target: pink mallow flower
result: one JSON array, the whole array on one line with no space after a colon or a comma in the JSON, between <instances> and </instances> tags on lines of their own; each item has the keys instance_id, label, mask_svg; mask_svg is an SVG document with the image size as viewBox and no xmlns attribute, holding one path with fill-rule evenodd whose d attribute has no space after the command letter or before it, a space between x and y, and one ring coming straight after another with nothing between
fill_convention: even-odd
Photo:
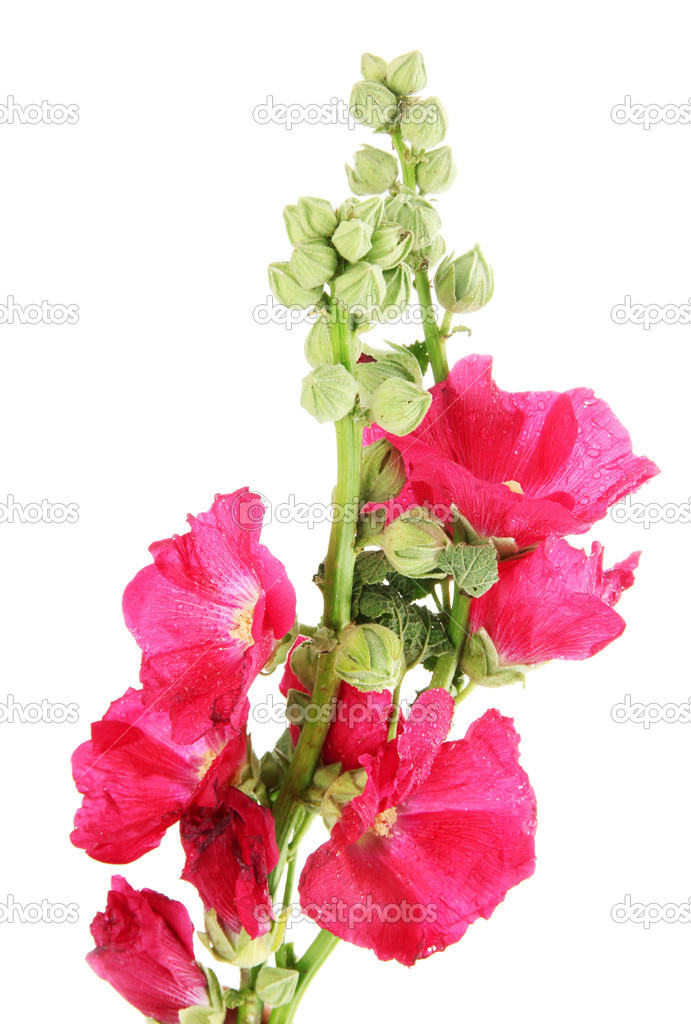
<instances>
[{"instance_id":1,"label":"pink mallow flower","mask_svg":"<svg viewBox=\"0 0 691 1024\"><path fill-rule=\"evenodd\" d=\"M183 816L180 827L182 844L186 855L186 863L181 877L195 886L207 911L214 909L221 927L227 932L237 936L243 927L252 940L267 933L271 927L270 899L268 877L278 863L279 853L275 839L274 820L269 810L259 805L239 789L228 787L219 794L219 803L213 808L196 806Z\"/></svg>"},{"instance_id":2,"label":"pink mallow flower","mask_svg":"<svg viewBox=\"0 0 691 1024\"><path fill-rule=\"evenodd\" d=\"M329 840L308 858L299 882L302 909L323 928L356 945L372 949L381 960L395 959L408 966L460 939L474 920L489 917L511 888L534 872L535 797L526 775L518 763L518 737L511 721L492 709L471 725L463 740L443 743L452 719L454 702L446 690L428 690L416 700L401 735L384 745L376 756L365 755L360 759L368 774L367 788L346 807Z\"/></svg>"},{"instance_id":3,"label":"pink mallow flower","mask_svg":"<svg viewBox=\"0 0 691 1024\"><path fill-rule=\"evenodd\" d=\"M560 539L546 541L532 553L520 558L499 561L499 581L481 597L472 602L469 616L470 650L474 647L473 635L482 629L497 651L499 667L513 665L534 665L553 659L581 660L596 654L620 635L626 626L624 620L613 608L623 591L632 586L640 552L635 552L609 570L603 571L603 547L594 542L590 555Z\"/></svg>"},{"instance_id":4,"label":"pink mallow flower","mask_svg":"<svg viewBox=\"0 0 691 1024\"><path fill-rule=\"evenodd\" d=\"M482 537L514 538L519 548L531 546L548 537L582 533L605 515L608 508L660 471L651 460L633 455L630 436L608 405L585 387L563 392L507 392L498 388L492 378L492 360L489 356L471 355L455 364L447 380L432 387L433 402L422 424L406 437L389 437L404 456L411 489L417 502L448 509L452 503Z\"/></svg>"},{"instance_id":5,"label":"pink mallow flower","mask_svg":"<svg viewBox=\"0 0 691 1024\"><path fill-rule=\"evenodd\" d=\"M91 739L77 748L72 759L73 776L77 787L84 797L82 806L76 814L72 842L97 860L109 863L130 863L158 846L166 830L193 804L215 803L215 784L232 782L246 760L247 742L245 734L228 726L209 729L196 743L184 746L172 740L170 720L166 712L144 707L140 690L129 689L121 698L113 702L101 721L91 724Z\"/></svg>"},{"instance_id":6,"label":"pink mallow flower","mask_svg":"<svg viewBox=\"0 0 691 1024\"><path fill-rule=\"evenodd\" d=\"M190 532L150 545L154 563L141 570L125 590L123 605L125 621L143 652L140 677L146 702L170 713L175 741L190 743L206 732L210 724L230 723L240 729L248 716L245 697L250 686L271 655L276 642L290 630L295 620L295 592L284 567L259 540L264 508L258 496L244 488L228 495L217 495L210 511L189 518Z\"/></svg>"},{"instance_id":7,"label":"pink mallow flower","mask_svg":"<svg viewBox=\"0 0 691 1024\"><path fill-rule=\"evenodd\" d=\"M177 1024L180 1010L190 1006L208 1005L207 983L203 972L195 961L193 949L193 925L184 905L149 889L136 891L121 876L113 876L105 912L96 914L90 929L98 947L87 955L87 961L97 975L111 984L125 999L146 1016L164 1024Z\"/></svg>"}]
</instances>

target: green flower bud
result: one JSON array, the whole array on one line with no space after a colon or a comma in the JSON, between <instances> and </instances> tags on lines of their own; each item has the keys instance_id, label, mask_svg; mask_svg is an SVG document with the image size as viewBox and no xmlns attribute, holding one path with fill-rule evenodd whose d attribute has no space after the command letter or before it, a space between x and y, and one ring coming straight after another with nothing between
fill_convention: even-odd
<instances>
[{"instance_id":1,"label":"green flower bud","mask_svg":"<svg viewBox=\"0 0 691 1024\"><path fill-rule=\"evenodd\" d=\"M362 220L369 224L373 229L377 227L382 219L384 211L384 198L377 196L373 196L363 201L353 198L349 198L342 203L338 210L338 216L339 222L355 218Z\"/></svg>"},{"instance_id":2,"label":"green flower bud","mask_svg":"<svg viewBox=\"0 0 691 1024\"><path fill-rule=\"evenodd\" d=\"M380 306L386 296L386 285L381 268L364 261L351 266L334 280L333 292L338 301L354 315L368 316L375 307Z\"/></svg>"},{"instance_id":3,"label":"green flower bud","mask_svg":"<svg viewBox=\"0 0 691 1024\"><path fill-rule=\"evenodd\" d=\"M387 290L385 297L380 309L373 311L373 319L381 323L391 323L400 318L409 306L412 292L412 281L410 269L407 265L402 264L391 270L383 271Z\"/></svg>"},{"instance_id":4,"label":"green flower bud","mask_svg":"<svg viewBox=\"0 0 691 1024\"><path fill-rule=\"evenodd\" d=\"M306 289L322 286L334 276L338 263L338 258L334 248L324 239L313 239L298 244L293 250L290 261L290 269L300 285Z\"/></svg>"},{"instance_id":5,"label":"green flower bud","mask_svg":"<svg viewBox=\"0 0 691 1024\"><path fill-rule=\"evenodd\" d=\"M493 295L494 287L493 272L477 244L473 249L455 259L452 254L443 260L435 275L434 284L437 297L441 305L448 311L454 313L464 313L477 311L487 304Z\"/></svg>"},{"instance_id":6,"label":"green flower bud","mask_svg":"<svg viewBox=\"0 0 691 1024\"><path fill-rule=\"evenodd\" d=\"M380 691L389 686L395 686L399 682L403 666L403 651L401 639L392 631L381 625L369 623L347 627L340 636L336 656L335 671L344 680L359 689L365 691Z\"/></svg>"},{"instance_id":7,"label":"green flower bud","mask_svg":"<svg viewBox=\"0 0 691 1024\"><path fill-rule=\"evenodd\" d=\"M426 153L416 167L416 178L419 189L423 193L440 193L448 190L456 179L457 168L452 158L452 153L450 147L444 146Z\"/></svg>"},{"instance_id":8,"label":"green flower bud","mask_svg":"<svg viewBox=\"0 0 691 1024\"><path fill-rule=\"evenodd\" d=\"M423 100L417 100L407 105L403 111L400 124L403 137L410 143L414 150L427 150L439 145L443 140L446 134L448 119L446 112L440 100L436 97L430 97Z\"/></svg>"},{"instance_id":9,"label":"green flower bud","mask_svg":"<svg viewBox=\"0 0 691 1024\"><path fill-rule=\"evenodd\" d=\"M521 665L509 666L501 665L496 647L485 629L482 627L473 634L465 644L461 665L463 671L470 679L475 684L488 687L497 687L525 681L525 672L530 666Z\"/></svg>"},{"instance_id":10,"label":"green flower bud","mask_svg":"<svg viewBox=\"0 0 691 1024\"><path fill-rule=\"evenodd\" d=\"M333 244L340 255L350 263L355 263L367 254L371 248L372 228L368 223L357 218L353 218L340 223L332 237Z\"/></svg>"},{"instance_id":11,"label":"green flower bud","mask_svg":"<svg viewBox=\"0 0 691 1024\"><path fill-rule=\"evenodd\" d=\"M401 436L408 434L421 423L431 403L432 395L419 385L405 380L392 378L385 381L373 394L370 409L375 420L385 431Z\"/></svg>"},{"instance_id":12,"label":"green flower bud","mask_svg":"<svg viewBox=\"0 0 691 1024\"><path fill-rule=\"evenodd\" d=\"M365 347L366 354L372 357L373 361L360 363L355 370L358 382L364 390L372 394L389 378L396 378L422 385L422 376L419 363L413 354L401 346L395 346L389 342L393 351L386 351Z\"/></svg>"},{"instance_id":13,"label":"green flower bud","mask_svg":"<svg viewBox=\"0 0 691 1024\"><path fill-rule=\"evenodd\" d=\"M364 80L384 83L386 78L387 68L387 62L382 58L369 53L363 53L361 59L361 73Z\"/></svg>"},{"instance_id":14,"label":"green flower bud","mask_svg":"<svg viewBox=\"0 0 691 1024\"><path fill-rule=\"evenodd\" d=\"M289 308L306 309L318 304L322 298L323 289L319 287L308 289L302 286L292 272L290 264L286 262L271 263L268 270L270 287L278 302Z\"/></svg>"},{"instance_id":15,"label":"green flower bud","mask_svg":"<svg viewBox=\"0 0 691 1024\"><path fill-rule=\"evenodd\" d=\"M386 77L387 85L396 93L401 96L417 92L425 87L427 78L422 52L415 50L398 57L388 63Z\"/></svg>"},{"instance_id":16,"label":"green flower bud","mask_svg":"<svg viewBox=\"0 0 691 1024\"><path fill-rule=\"evenodd\" d=\"M382 83L375 81L360 81L354 87L351 94L349 106L352 118L357 122L375 129L387 127L393 123L398 115L398 102L396 96Z\"/></svg>"},{"instance_id":17,"label":"green flower bud","mask_svg":"<svg viewBox=\"0 0 691 1024\"><path fill-rule=\"evenodd\" d=\"M321 365L306 376L303 380L301 402L303 408L317 419L319 423L337 421L351 411L357 394L357 383L341 363L334 365Z\"/></svg>"},{"instance_id":18,"label":"green flower bud","mask_svg":"<svg viewBox=\"0 0 691 1024\"><path fill-rule=\"evenodd\" d=\"M368 781L366 769L360 768L341 773L341 763L337 763L317 768L312 783L303 797L305 803L323 818L326 827L330 832L339 820L346 805L363 793Z\"/></svg>"},{"instance_id":19,"label":"green flower bud","mask_svg":"<svg viewBox=\"0 0 691 1024\"><path fill-rule=\"evenodd\" d=\"M389 562L398 573L410 578L444 578L447 574L437 569L440 556L451 544L450 539L441 525L422 509L418 508L409 510L393 521L383 532L380 542Z\"/></svg>"},{"instance_id":20,"label":"green flower bud","mask_svg":"<svg viewBox=\"0 0 691 1024\"><path fill-rule=\"evenodd\" d=\"M387 440L381 440L364 448L362 456L362 472L360 494L361 499L364 503L389 501L400 493L406 478L405 468L400 453Z\"/></svg>"},{"instance_id":21,"label":"green flower bud","mask_svg":"<svg viewBox=\"0 0 691 1024\"><path fill-rule=\"evenodd\" d=\"M390 189L396 181L398 174L398 163L395 157L391 154L372 146L366 145L354 155L354 169L346 164L346 173L351 191L357 195L368 195L381 193Z\"/></svg>"},{"instance_id":22,"label":"green flower bud","mask_svg":"<svg viewBox=\"0 0 691 1024\"><path fill-rule=\"evenodd\" d=\"M334 364L333 349L329 328L325 320L320 316L310 330L306 339L304 348L306 359L314 369L323 364Z\"/></svg>"},{"instance_id":23,"label":"green flower bud","mask_svg":"<svg viewBox=\"0 0 691 1024\"><path fill-rule=\"evenodd\" d=\"M288 205L284 207L283 214L286 230L290 241L292 245L296 245L312 236L299 210L297 205Z\"/></svg>"},{"instance_id":24,"label":"green flower bud","mask_svg":"<svg viewBox=\"0 0 691 1024\"><path fill-rule=\"evenodd\" d=\"M392 269L405 259L410 251L414 241L412 232L404 230L399 223L388 221L382 221L372 235L371 248L368 258L369 262L377 264L384 270Z\"/></svg>"},{"instance_id":25,"label":"green flower bud","mask_svg":"<svg viewBox=\"0 0 691 1024\"><path fill-rule=\"evenodd\" d=\"M388 220L397 222L406 230L411 232L413 236L412 252L430 246L441 226L441 219L436 209L427 201L414 194L409 190L402 190L397 196L389 200L385 205L385 214Z\"/></svg>"},{"instance_id":26,"label":"green flower bud","mask_svg":"<svg viewBox=\"0 0 691 1024\"><path fill-rule=\"evenodd\" d=\"M258 997L267 1005L273 1007L278 1007L290 1002L293 998L299 977L299 971L265 965L261 969L255 983L255 991Z\"/></svg>"},{"instance_id":27,"label":"green flower bud","mask_svg":"<svg viewBox=\"0 0 691 1024\"><path fill-rule=\"evenodd\" d=\"M281 944L285 931L289 907L273 924L270 931L253 941L243 928L239 933L228 933L220 926L215 909L209 910L205 915L206 933L197 933L204 946L210 951L216 960L229 963L240 968L251 968L264 963Z\"/></svg>"},{"instance_id":28,"label":"green flower bud","mask_svg":"<svg viewBox=\"0 0 691 1024\"><path fill-rule=\"evenodd\" d=\"M301 197L298 201L297 208L304 222L310 237L330 237L337 225L336 215L329 201L313 197Z\"/></svg>"},{"instance_id":29,"label":"green flower bud","mask_svg":"<svg viewBox=\"0 0 691 1024\"><path fill-rule=\"evenodd\" d=\"M415 270L419 269L423 267L427 269L436 265L443 256L446 248L446 243L442 236L437 234L430 245L422 248L408 258L407 263Z\"/></svg>"}]
</instances>

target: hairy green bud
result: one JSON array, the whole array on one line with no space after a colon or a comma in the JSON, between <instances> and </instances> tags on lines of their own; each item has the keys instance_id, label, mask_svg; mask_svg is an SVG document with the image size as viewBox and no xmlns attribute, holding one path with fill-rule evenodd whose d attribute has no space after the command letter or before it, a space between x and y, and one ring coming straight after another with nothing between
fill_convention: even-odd
<instances>
[{"instance_id":1,"label":"hairy green bud","mask_svg":"<svg viewBox=\"0 0 691 1024\"><path fill-rule=\"evenodd\" d=\"M359 689L365 691L380 691L389 686L395 686L399 682L403 668L403 651L401 639L395 633L383 626L371 623L347 627L339 637L339 643L336 654L335 671L344 680Z\"/></svg>"},{"instance_id":2,"label":"hairy green bud","mask_svg":"<svg viewBox=\"0 0 691 1024\"><path fill-rule=\"evenodd\" d=\"M310 237L330 237L337 225L337 217L329 201L313 197L302 197L298 200L297 208Z\"/></svg>"},{"instance_id":3,"label":"hairy green bud","mask_svg":"<svg viewBox=\"0 0 691 1024\"><path fill-rule=\"evenodd\" d=\"M289 308L307 309L318 304L322 300L323 288L317 287L308 289L302 286L292 272L290 264L286 262L277 262L269 265L268 273L270 287L278 302Z\"/></svg>"},{"instance_id":4,"label":"hairy green bud","mask_svg":"<svg viewBox=\"0 0 691 1024\"><path fill-rule=\"evenodd\" d=\"M379 225L384 213L384 199L379 196L373 196L365 200L362 200L350 197L343 202L338 210L338 221L342 222L354 218L365 221L374 229Z\"/></svg>"},{"instance_id":5,"label":"hairy green bud","mask_svg":"<svg viewBox=\"0 0 691 1024\"><path fill-rule=\"evenodd\" d=\"M457 169L452 157L450 146L444 146L425 153L416 166L416 178L419 189L423 193L440 193L449 189L456 179Z\"/></svg>"},{"instance_id":6,"label":"hairy green bud","mask_svg":"<svg viewBox=\"0 0 691 1024\"><path fill-rule=\"evenodd\" d=\"M415 151L427 150L439 145L445 137L448 121L448 116L440 100L436 97L430 97L423 100L418 100L406 105L402 113L400 124L402 135Z\"/></svg>"},{"instance_id":7,"label":"hairy green bud","mask_svg":"<svg viewBox=\"0 0 691 1024\"><path fill-rule=\"evenodd\" d=\"M421 423L432 401L432 396L428 391L419 385L406 380L391 378L380 385L372 396L370 410L376 422L386 431L401 436L408 434Z\"/></svg>"},{"instance_id":8,"label":"hairy green bud","mask_svg":"<svg viewBox=\"0 0 691 1024\"><path fill-rule=\"evenodd\" d=\"M440 556L452 543L443 527L420 507L405 512L384 529L380 542L389 562L398 573L410 578L445 578L446 572L437 570Z\"/></svg>"},{"instance_id":9,"label":"hairy green bud","mask_svg":"<svg viewBox=\"0 0 691 1024\"><path fill-rule=\"evenodd\" d=\"M350 263L356 263L370 251L373 228L366 222L357 218L341 221L332 238L333 245L340 255Z\"/></svg>"},{"instance_id":10,"label":"hairy green bud","mask_svg":"<svg viewBox=\"0 0 691 1024\"><path fill-rule=\"evenodd\" d=\"M405 483L406 475L402 457L397 449L386 440L379 440L363 449L362 462L361 499L364 503L377 502L385 502L397 496Z\"/></svg>"},{"instance_id":11,"label":"hairy green bud","mask_svg":"<svg viewBox=\"0 0 691 1024\"><path fill-rule=\"evenodd\" d=\"M437 270L434 280L435 291L440 304L448 311L454 313L465 313L477 311L487 304L493 295L494 287L494 279L492 270L477 244L473 249L456 259L452 254L444 259Z\"/></svg>"},{"instance_id":12,"label":"hairy green bud","mask_svg":"<svg viewBox=\"0 0 691 1024\"><path fill-rule=\"evenodd\" d=\"M386 78L387 86L400 96L404 96L417 92L425 87L427 80L426 71L422 52L415 50L393 59L387 66Z\"/></svg>"},{"instance_id":13,"label":"hairy green bud","mask_svg":"<svg viewBox=\"0 0 691 1024\"><path fill-rule=\"evenodd\" d=\"M333 347L327 322L320 316L310 330L305 341L304 351L308 362L314 369L323 364L331 364L335 362L333 355Z\"/></svg>"},{"instance_id":14,"label":"hairy green bud","mask_svg":"<svg viewBox=\"0 0 691 1024\"><path fill-rule=\"evenodd\" d=\"M301 286L308 289L322 286L334 276L338 263L338 259L335 249L324 239L313 239L299 243L294 249L290 261L290 267L291 271Z\"/></svg>"},{"instance_id":15,"label":"hairy green bud","mask_svg":"<svg viewBox=\"0 0 691 1024\"><path fill-rule=\"evenodd\" d=\"M384 277L386 285L386 293L382 306L373 312L373 319L381 323L391 323L401 318L410 303L412 291L412 283L411 272L408 266L400 263L396 268L384 271Z\"/></svg>"},{"instance_id":16,"label":"hairy green bud","mask_svg":"<svg viewBox=\"0 0 691 1024\"><path fill-rule=\"evenodd\" d=\"M370 81L385 82L387 70L387 64L386 60L373 54L367 52L362 54L361 61L361 72L363 80Z\"/></svg>"},{"instance_id":17,"label":"hairy green bud","mask_svg":"<svg viewBox=\"0 0 691 1024\"><path fill-rule=\"evenodd\" d=\"M337 421L351 411L357 394L357 382L341 363L333 365L323 365L318 367L303 379L301 402L304 409L316 418L319 423Z\"/></svg>"},{"instance_id":18,"label":"hairy green bud","mask_svg":"<svg viewBox=\"0 0 691 1024\"><path fill-rule=\"evenodd\" d=\"M385 214L388 220L396 222L413 235L412 252L430 245L441 227L441 219L435 207L426 200L416 195L409 189L401 189L398 195L387 201L385 205Z\"/></svg>"},{"instance_id":19,"label":"hairy green bud","mask_svg":"<svg viewBox=\"0 0 691 1024\"><path fill-rule=\"evenodd\" d=\"M361 316L369 316L375 307L380 306L386 296L386 285L381 268L375 265L363 261L352 265L342 274L335 279L333 286L333 292L336 298L351 314Z\"/></svg>"},{"instance_id":20,"label":"hairy green bud","mask_svg":"<svg viewBox=\"0 0 691 1024\"><path fill-rule=\"evenodd\" d=\"M352 118L357 122L374 129L386 128L392 124L398 115L398 101L395 95L384 85L380 82L374 81L363 81L356 83L351 93L349 107Z\"/></svg>"},{"instance_id":21,"label":"hairy green bud","mask_svg":"<svg viewBox=\"0 0 691 1024\"><path fill-rule=\"evenodd\" d=\"M368 257L369 262L375 263L384 270L392 269L408 256L414 241L412 232L404 229L400 224L389 221L382 221L372 234L371 247Z\"/></svg>"},{"instance_id":22,"label":"hairy green bud","mask_svg":"<svg viewBox=\"0 0 691 1024\"><path fill-rule=\"evenodd\" d=\"M395 184L398 174L398 163L395 157L391 154L372 146L366 145L354 155L354 167L346 166L346 171L348 182L352 192L357 195L368 195L377 194L387 191Z\"/></svg>"},{"instance_id":23,"label":"hairy green bud","mask_svg":"<svg viewBox=\"0 0 691 1024\"><path fill-rule=\"evenodd\" d=\"M292 245L296 245L312 237L311 233L300 212L297 205L285 205L283 212L284 221L288 237Z\"/></svg>"}]
</instances>

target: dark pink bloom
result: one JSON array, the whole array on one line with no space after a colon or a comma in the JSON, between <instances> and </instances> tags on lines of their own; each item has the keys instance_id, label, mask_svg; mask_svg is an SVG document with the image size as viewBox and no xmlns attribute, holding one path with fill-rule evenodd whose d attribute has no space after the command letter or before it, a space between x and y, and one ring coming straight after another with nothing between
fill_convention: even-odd
<instances>
[{"instance_id":1,"label":"dark pink bloom","mask_svg":"<svg viewBox=\"0 0 691 1024\"><path fill-rule=\"evenodd\" d=\"M374 692L363 692L343 681L340 687L336 703L333 708L333 719L322 748L321 759L324 764L341 763L344 771L360 768L360 755L365 754L375 754L387 739L390 715L393 708L390 691ZM289 656L279 688L285 698L291 689L306 694L310 693L291 669ZM293 744L297 745L301 728L293 723L290 727ZM299 636L290 653L305 639Z\"/></svg>"},{"instance_id":2,"label":"dark pink bloom","mask_svg":"<svg viewBox=\"0 0 691 1024\"><path fill-rule=\"evenodd\" d=\"M553 659L582 660L597 653L619 636L625 628L625 621L613 608L623 591L632 586L640 552L636 552L607 571L603 571L603 547L594 542L590 556L584 550L572 548L564 539L546 541L532 553L521 558L504 560L499 563L499 581L482 597L472 602L469 621L471 635L483 626L496 647L500 663L532 665Z\"/></svg>"},{"instance_id":3,"label":"dark pink bloom","mask_svg":"<svg viewBox=\"0 0 691 1024\"><path fill-rule=\"evenodd\" d=\"M175 740L186 743L198 739L212 724L230 723L236 728L243 727L248 709L244 699L251 684L272 653L275 643L291 629L295 618L295 593L283 566L259 540L264 509L258 497L245 488L228 495L217 495L210 511L188 519L191 532L150 545L155 564L143 568L125 590L123 602L125 620L143 652L141 672L145 701L170 713Z\"/></svg>"},{"instance_id":4,"label":"dark pink bloom","mask_svg":"<svg viewBox=\"0 0 691 1024\"><path fill-rule=\"evenodd\" d=\"M238 934L243 927L252 939L269 931L271 926L268 876L278 863L279 853L275 839L274 822L271 813L238 789L230 787L223 791L216 807L195 807L182 817L181 824L181 840L187 858L182 877L197 888L206 910L214 909L223 928L229 933Z\"/></svg>"},{"instance_id":5,"label":"dark pink bloom","mask_svg":"<svg viewBox=\"0 0 691 1024\"><path fill-rule=\"evenodd\" d=\"M423 692L411 710L411 716L399 737L382 747L376 757L365 755L360 760L370 776L364 793L347 806L327 842L308 858L299 883L302 909L327 930L359 946L372 949L379 958L410 965L460 939L474 919L490 916L510 888L534 873L535 798L524 771L518 765L518 738L511 721L492 709L471 725L463 741L444 742L453 714L453 699L443 690Z\"/></svg>"},{"instance_id":6,"label":"dark pink bloom","mask_svg":"<svg viewBox=\"0 0 691 1024\"><path fill-rule=\"evenodd\" d=\"M97 948L87 955L87 961L98 976L107 981L129 1002L143 1014L165 1024L177 1024L179 1010L189 1006L208 1004L207 988L205 976L195 961L193 950L193 925L183 905L149 889L136 891L121 876L113 876L105 912L97 914L90 926Z\"/></svg>"},{"instance_id":7,"label":"dark pink bloom","mask_svg":"<svg viewBox=\"0 0 691 1024\"><path fill-rule=\"evenodd\" d=\"M422 424L409 436L391 439L403 454L416 502L447 507L454 504L481 536L514 538L520 548L533 545L546 537L582 533L604 516L609 507L660 471L650 460L633 455L629 434L606 403L596 398L590 389L578 388L565 392L504 392L492 380L492 360L489 356L471 355L456 363L446 381L432 387L433 402Z\"/></svg>"},{"instance_id":8,"label":"dark pink bloom","mask_svg":"<svg viewBox=\"0 0 691 1024\"><path fill-rule=\"evenodd\" d=\"M73 776L78 789L85 797L76 817L71 841L95 859L109 863L129 863L159 845L166 830L194 803L215 803L214 784L231 782L246 759L247 742L244 734L229 727L211 728L193 744L184 747L172 740L170 719L166 712L144 707L141 691L129 689L124 696L113 702L101 721L92 724L92 738L77 748L72 759Z\"/></svg>"}]
</instances>

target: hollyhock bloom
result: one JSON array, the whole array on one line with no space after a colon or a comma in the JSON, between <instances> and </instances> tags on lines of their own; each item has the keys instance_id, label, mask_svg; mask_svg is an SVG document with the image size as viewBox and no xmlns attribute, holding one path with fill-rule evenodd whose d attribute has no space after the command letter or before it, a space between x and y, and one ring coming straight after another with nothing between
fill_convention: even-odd
<instances>
[{"instance_id":1,"label":"hollyhock bloom","mask_svg":"<svg viewBox=\"0 0 691 1024\"><path fill-rule=\"evenodd\" d=\"M640 552L635 552L609 570L603 571L603 547L595 542L589 556L584 550L572 548L564 539L546 541L526 557L500 561L498 582L480 598L472 601L469 619L469 631L471 635L483 627L496 648L500 665L520 664L532 665L553 659L582 660L597 653L619 636L625 628L625 621L613 608L624 590L632 586Z\"/></svg>"},{"instance_id":2,"label":"hollyhock bloom","mask_svg":"<svg viewBox=\"0 0 691 1024\"><path fill-rule=\"evenodd\" d=\"M105 913L97 913L90 928L97 947L87 955L87 962L99 977L107 981L129 1002L143 1014L164 1024L178 1024L178 1010L191 1006L208 1004L207 986L205 976L195 961L193 949L193 925L183 905L147 888L137 892L121 876L113 876Z\"/></svg>"},{"instance_id":3,"label":"hollyhock bloom","mask_svg":"<svg viewBox=\"0 0 691 1024\"><path fill-rule=\"evenodd\" d=\"M381 960L395 959L408 966L460 939L477 917L488 918L510 888L534 873L535 798L524 771L518 765L518 740L512 721L492 709L471 725L463 741L444 742L453 715L453 699L444 690L430 690L420 695L400 736L384 745L376 756L365 755L360 759L368 774L367 788L346 807L329 840L308 858L300 880L301 904L305 913L329 931L361 947L371 948Z\"/></svg>"},{"instance_id":4,"label":"hollyhock bloom","mask_svg":"<svg viewBox=\"0 0 691 1024\"><path fill-rule=\"evenodd\" d=\"M237 789L229 787L222 792L217 807L195 807L185 814L181 821L181 838L187 861L181 877L197 888L206 910L215 909L220 924L227 933L238 934L243 927L252 940L267 933L272 925L267 914L257 915L257 909L270 907L268 876L278 863L279 853L275 839L274 823L271 812Z\"/></svg>"},{"instance_id":5,"label":"hollyhock bloom","mask_svg":"<svg viewBox=\"0 0 691 1024\"><path fill-rule=\"evenodd\" d=\"M170 713L175 741L188 743L198 739L213 724L230 723L237 728L243 727L247 713L244 698L253 680L269 658L277 641L291 629L295 618L295 593L282 564L258 541L264 509L258 497L244 488L228 495L217 495L210 511L188 519L191 532L150 545L154 563L141 570L126 589L123 600L125 621L143 652L140 676L146 702Z\"/></svg>"},{"instance_id":6,"label":"hollyhock bloom","mask_svg":"<svg viewBox=\"0 0 691 1024\"><path fill-rule=\"evenodd\" d=\"M195 803L215 803L214 787L218 783L231 782L246 760L247 744L244 732L237 732L229 726L210 729L193 744L184 747L172 740L170 720L166 712L143 706L142 691L131 689L113 703L101 721L92 724L91 739L77 748L72 759L73 776L78 789L84 796L82 807L76 814L72 842L97 860L109 863L129 863L158 846L167 828L179 820L186 809Z\"/></svg>"},{"instance_id":7,"label":"hollyhock bloom","mask_svg":"<svg viewBox=\"0 0 691 1024\"><path fill-rule=\"evenodd\" d=\"M361 768L359 757L363 754L375 754L387 740L389 723L393 708L391 693L387 690L363 692L343 681L339 690L332 723L329 729L321 751L321 761L326 765L341 762L344 771ZM281 694L287 698L290 689L306 694L310 692L292 670L289 655L279 687ZM292 723L290 729L292 742L296 747L300 734L300 726ZM304 641L305 637L298 637L290 653Z\"/></svg>"},{"instance_id":8,"label":"hollyhock bloom","mask_svg":"<svg viewBox=\"0 0 691 1024\"><path fill-rule=\"evenodd\" d=\"M492 358L473 354L456 363L447 380L432 387L433 402L421 425L404 438L386 435L402 452L416 502L447 507L453 503L481 536L514 538L519 548L534 545L546 537L582 533L604 516L609 507L660 471L650 460L633 455L630 436L606 403L596 398L590 389L577 388L564 392L504 392L492 380Z\"/></svg>"}]
</instances>

